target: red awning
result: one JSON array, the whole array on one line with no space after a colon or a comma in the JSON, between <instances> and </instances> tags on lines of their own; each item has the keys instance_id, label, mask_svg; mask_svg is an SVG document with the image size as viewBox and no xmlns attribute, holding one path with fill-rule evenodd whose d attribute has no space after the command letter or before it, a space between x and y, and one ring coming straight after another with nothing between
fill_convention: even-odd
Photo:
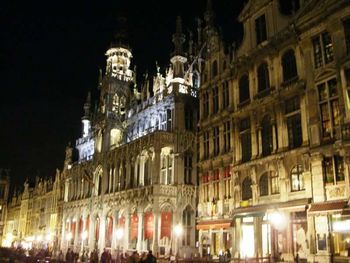
<instances>
[{"instance_id":1,"label":"red awning","mask_svg":"<svg viewBox=\"0 0 350 263\"><path fill-rule=\"evenodd\" d=\"M202 230L217 229L227 228L231 227L233 222L232 219L227 219L223 220L211 220L201 221L197 223L196 229L198 230Z\"/></svg>"},{"instance_id":2,"label":"red awning","mask_svg":"<svg viewBox=\"0 0 350 263\"><path fill-rule=\"evenodd\" d=\"M342 211L345 207L347 205L347 201L343 200L338 200L336 201L325 202L319 203L315 203L311 204L311 208L309 209L308 213L325 213L329 212L333 213L338 211Z\"/></svg>"}]
</instances>

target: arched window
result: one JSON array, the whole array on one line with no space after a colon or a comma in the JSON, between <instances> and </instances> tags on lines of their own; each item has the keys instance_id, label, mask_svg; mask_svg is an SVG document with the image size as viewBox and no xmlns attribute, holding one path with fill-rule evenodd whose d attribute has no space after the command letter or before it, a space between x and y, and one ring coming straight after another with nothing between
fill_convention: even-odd
<instances>
[{"instance_id":1,"label":"arched window","mask_svg":"<svg viewBox=\"0 0 350 263\"><path fill-rule=\"evenodd\" d=\"M262 138L262 154L263 156L267 156L271 154L272 150L272 145L273 141L272 136L272 127L271 122L269 116L265 116L262 121L262 132L261 130Z\"/></svg>"},{"instance_id":2,"label":"arched window","mask_svg":"<svg viewBox=\"0 0 350 263\"><path fill-rule=\"evenodd\" d=\"M251 179L249 176L245 178L242 183L242 200L248 200L252 198L252 187L251 189L252 183Z\"/></svg>"},{"instance_id":3,"label":"arched window","mask_svg":"<svg viewBox=\"0 0 350 263\"><path fill-rule=\"evenodd\" d=\"M250 99L249 84L249 80L248 75L244 75L240 78L239 83L239 103L242 103L248 101Z\"/></svg>"},{"instance_id":4,"label":"arched window","mask_svg":"<svg viewBox=\"0 0 350 263\"><path fill-rule=\"evenodd\" d=\"M269 90L270 87L269 74L267 63L262 63L258 68L258 93L263 92L261 91Z\"/></svg>"},{"instance_id":5,"label":"arched window","mask_svg":"<svg viewBox=\"0 0 350 263\"><path fill-rule=\"evenodd\" d=\"M191 235L193 227L194 215L194 211L188 206L187 206L182 215L182 223L184 230L183 242L182 242L184 246L190 246L191 244Z\"/></svg>"},{"instance_id":6,"label":"arched window","mask_svg":"<svg viewBox=\"0 0 350 263\"><path fill-rule=\"evenodd\" d=\"M283 80L284 82L292 80L297 77L297 71L296 60L294 52L292 49L290 49L283 54L282 59L283 76Z\"/></svg>"},{"instance_id":7,"label":"arched window","mask_svg":"<svg viewBox=\"0 0 350 263\"><path fill-rule=\"evenodd\" d=\"M215 77L218 73L218 64L216 60L212 63L212 76Z\"/></svg>"},{"instance_id":8,"label":"arched window","mask_svg":"<svg viewBox=\"0 0 350 263\"><path fill-rule=\"evenodd\" d=\"M260 178L259 182L260 196L267 196L269 193L269 182L268 173L264 173Z\"/></svg>"},{"instance_id":9,"label":"arched window","mask_svg":"<svg viewBox=\"0 0 350 263\"><path fill-rule=\"evenodd\" d=\"M299 165L294 166L292 170L291 171L290 177L291 183L291 191L300 191L305 189L305 185L303 171L302 165L298 164Z\"/></svg>"}]
</instances>

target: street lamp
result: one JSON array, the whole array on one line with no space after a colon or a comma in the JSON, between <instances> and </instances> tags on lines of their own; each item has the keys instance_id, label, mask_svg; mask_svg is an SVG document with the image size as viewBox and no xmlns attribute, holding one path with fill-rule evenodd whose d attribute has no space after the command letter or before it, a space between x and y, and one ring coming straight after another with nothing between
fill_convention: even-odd
<instances>
[{"instance_id":1,"label":"street lamp","mask_svg":"<svg viewBox=\"0 0 350 263\"><path fill-rule=\"evenodd\" d=\"M282 213L276 210L269 215L269 220L274 227L275 228L279 230L283 230L287 225L287 220L286 216Z\"/></svg>"},{"instance_id":2,"label":"street lamp","mask_svg":"<svg viewBox=\"0 0 350 263\"><path fill-rule=\"evenodd\" d=\"M179 243L178 245L181 234L182 236L183 231L183 227L180 223L174 226L174 232L176 237L175 246L176 247L175 251L175 255L178 255L179 251Z\"/></svg>"},{"instance_id":3,"label":"street lamp","mask_svg":"<svg viewBox=\"0 0 350 263\"><path fill-rule=\"evenodd\" d=\"M117 244L117 263L120 263L121 262L120 251L120 240L123 238L124 232L123 228L119 227L118 229L117 227L115 234L116 234Z\"/></svg>"}]
</instances>

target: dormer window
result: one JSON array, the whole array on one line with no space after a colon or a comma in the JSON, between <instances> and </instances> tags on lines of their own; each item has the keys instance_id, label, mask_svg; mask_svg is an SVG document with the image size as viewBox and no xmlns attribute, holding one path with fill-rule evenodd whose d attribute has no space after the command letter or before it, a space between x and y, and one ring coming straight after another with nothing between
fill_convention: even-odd
<instances>
[{"instance_id":1,"label":"dormer window","mask_svg":"<svg viewBox=\"0 0 350 263\"><path fill-rule=\"evenodd\" d=\"M258 45L264 41L267 40L267 36L266 23L265 15L262 15L256 19L255 22L256 37L257 45Z\"/></svg>"}]
</instances>

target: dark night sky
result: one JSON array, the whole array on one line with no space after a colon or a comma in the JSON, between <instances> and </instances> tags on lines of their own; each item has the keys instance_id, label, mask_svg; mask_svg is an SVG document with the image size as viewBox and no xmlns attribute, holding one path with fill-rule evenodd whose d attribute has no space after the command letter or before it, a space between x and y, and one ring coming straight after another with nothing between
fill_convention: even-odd
<instances>
[{"instance_id":1,"label":"dark night sky","mask_svg":"<svg viewBox=\"0 0 350 263\"><path fill-rule=\"evenodd\" d=\"M155 60L163 67L169 64L169 55L172 50L171 36L175 29L175 20L177 15L182 15L184 28L195 29L195 17L202 17L206 4L206 0L148 1L115 1L91 4L87 1L81 2L71 0L69 4L59 1L9 3L0 7L0 68L1 85L0 122L0 168L11 168L12 184L22 183L26 177L34 178L38 173L42 176L54 175L56 168L62 169L64 157L64 149L70 140L73 144L80 134L80 122L83 111L82 107L88 91L97 89L98 68L105 69L105 52L113 39L114 32L118 29L117 18L122 9L128 20L130 45L133 49L134 61L138 68L138 75L148 69L149 73L155 70ZM221 25L224 36L229 42L240 37L243 27L237 23L236 18L243 6L243 0L213 0L213 8L217 16L216 21Z\"/></svg>"}]
</instances>

